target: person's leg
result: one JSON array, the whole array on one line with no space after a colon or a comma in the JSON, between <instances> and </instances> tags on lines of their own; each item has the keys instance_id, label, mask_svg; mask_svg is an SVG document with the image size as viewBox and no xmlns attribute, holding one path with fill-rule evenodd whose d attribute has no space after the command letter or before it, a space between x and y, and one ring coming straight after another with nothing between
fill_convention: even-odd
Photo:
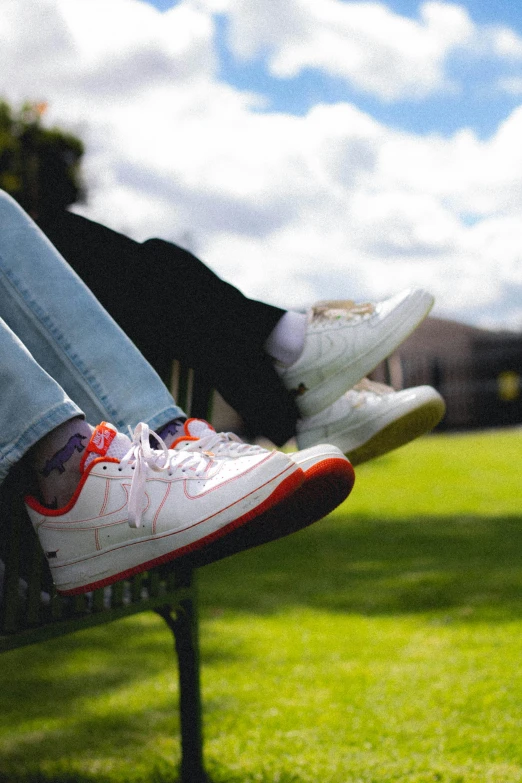
<instances>
[{"instance_id":1,"label":"person's leg","mask_svg":"<svg viewBox=\"0 0 522 783\"><path fill-rule=\"evenodd\" d=\"M0 398L0 483L4 480L12 467L18 463L28 451L57 428L67 422L83 416L81 409L71 400L60 386L37 363L23 344L2 319L0 319L0 387L2 391Z\"/></svg>"},{"instance_id":2,"label":"person's leg","mask_svg":"<svg viewBox=\"0 0 522 783\"><path fill-rule=\"evenodd\" d=\"M83 420L83 413L39 364L4 321L0 320L0 380L3 392L0 401L0 481L24 459L30 472L54 484L46 505L36 498L26 497L27 507L59 591L73 593L94 589L201 548L258 519L294 493L303 482L303 472L295 462L281 452L239 446L236 456L218 456L197 448L197 437L192 438L188 448L154 450L150 447L148 426L142 423L137 426L133 441L104 422L93 430ZM219 449L219 435L213 433Z\"/></svg>"},{"instance_id":3,"label":"person's leg","mask_svg":"<svg viewBox=\"0 0 522 783\"><path fill-rule=\"evenodd\" d=\"M134 430L134 443L106 421L86 433L67 427L72 417L84 416L79 406L74 406L54 429L39 428L40 438L26 439L23 448L13 449L27 423L17 418L17 430L5 448L4 473L21 460L31 446L36 450L33 465L45 478L54 472L63 477L65 462L75 465L78 452L83 455L77 466L79 481L68 501L61 508L58 494L52 508L35 498L26 498L27 507L59 589L70 594L100 587L205 546L246 525L262 534L255 543L263 543L265 528L277 537L286 531L269 523L272 509L296 494L305 481L305 473L297 461L281 453L250 446L216 433L204 422L189 420L183 426L184 434L168 450L164 443L159 451L151 447L149 425L142 422ZM7 196L0 192L0 304L5 340L19 352L2 355L7 385L18 374L29 395L38 396L46 378L60 401L70 402L59 383L72 390L94 421L106 413L124 425L145 418L152 424L183 416L156 374L24 212ZM321 470L329 480L334 463L337 487L342 480L342 493L333 493L329 507L347 495L353 483L353 470L340 452L321 456L312 467L311 479ZM66 442L52 455L46 439L58 435ZM21 368L20 354L34 371L34 378ZM301 495L289 510L298 514L302 500ZM14 335L14 328L29 344L35 355ZM303 515L303 525L315 521ZM236 545L242 548L250 545L247 540Z\"/></svg>"},{"instance_id":4,"label":"person's leg","mask_svg":"<svg viewBox=\"0 0 522 783\"><path fill-rule=\"evenodd\" d=\"M88 421L95 424L104 419L112 421L119 429L143 421L153 429L183 415L157 374L25 212L4 192L0 191L0 315L27 348L37 362L68 394L85 414ZM158 332L162 329L161 320L153 313L140 311L140 297L138 291L133 301L137 319L148 321L151 331Z\"/></svg>"},{"instance_id":5,"label":"person's leg","mask_svg":"<svg viewBox=\"0 0 522 783\"><path fill-rule=\"evenodd\" d=\"M65 487L73 493L80 476L72 464L74 459L61 459L61 473L54 471L47 478L40 476L55 494L51 496L41 491L42 487L34 468L34 460L40 444L54 450L46 452L51 458L67 444L67 438L60 435L63 430L73 425L75 433L87 435L85 427L90 435L90 428L80 417L82 412L63 390L35 361L25 347L4 322L0 319L0 427L0 507L3 512L0 516L0 558L4 558L9 548L6 533L9 517L27 492L38 493L44 503L59 497ZM25 560L21 568L25 579L28 575L28 564ZM23 549L25 540L25 532L21 531ZM60 487L56 485L59 477ZM2 590L0 576L0 595Z\"/></svg>"},{"instance_id":6,"label":"person's leg","mask_svg":"<svg viewBox=\"0 0 522 783\"><path fill-rule=\"evenodd\" d=\"M241 415L249 438L263 433L279 446L297 433L297 444L325 441L338 446L358 463L403 444L436 425L445 408L441 398L432 388L412 389L406 394L390 390L386 397L373 395L365 390L343 393L398 345L428 312L432 299L422 291L395 298L393 308L385 302L361 307L349 302L331 302L305 314L282 310L244 297L238 290L218 277L193 255L171 243L152 239L141 245L127 237L77 215L62 212L43 228L160 374L164 374L172 355L205 374L209 381ZM157 337L140 318L136 318L129 292L139 290L146 310L162 312L167 327ZM190 335L180 341L181 324L190 324ZM337 344L332 356L328 357L328 343Z\"/></svg>"},{"instance_id":7,"label":"person's leg","mask_svg":"<svg viewBox=\"0 0 522 783\"><path fill-rule=\"evenodd\" d=\"M284 310L246 297L233 286L222 280L192 254L174 244L160 240L150 240L142 244L99 224L72 213L61 213L42 225L42 229L98 299L163 378L174 357L204 374L225 399L242 417L250 435L262 434L280 446L295 434L298 411L293 398L284 387L275 371L272 358L265 352L265 342L285 314ZM145 305L145 310L137 315L134 303L138 297ZM149 319L156 317L162 329L151 329Z\"/></svg>"}]
</instances>

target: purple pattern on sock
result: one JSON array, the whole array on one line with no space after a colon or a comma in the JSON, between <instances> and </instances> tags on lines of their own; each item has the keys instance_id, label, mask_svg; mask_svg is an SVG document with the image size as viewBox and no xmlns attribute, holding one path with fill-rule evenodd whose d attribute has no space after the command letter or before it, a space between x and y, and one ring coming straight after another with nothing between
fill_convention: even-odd
<instances>
[{"instance_id":1,"label":"purple pattern on sock","mask_svg":"<svg viewBox=\"0 0 522 783\"><path fill-rule=\"evenodd\" d=\"M163 429L158 432L158 434L163 440L170 435L174 436L177 432L180 427L181 423L179 419L168 423Z\"/></svg>"},{"instance_id":2,"label":"purple pattern on sock","mask_svg":"<svg viewBox=\"0 0 522 783\"><path fill-rule=\"evenodd\" d=\"M179 434L186 419L180 417L169 422L156 434L165 442L170 438L175 439ZM150 437L151 446L155 448L159 447L159 444L153 436Z\"/></svg>"},{"instance_id":3,"label":"purple pattern on sock","mask_svg":"<svg viewBox=\"0 0 522 783\"><path fill-rule=\"evenodd\" d=\"M82 452L85 448L82 441L87 440L87 437L77 433L68 440L67 444L54 454L52 458L46 462L43 468L40 472L46 479L54 469L56 470L61 474L65 472L65 468L64 464L72 457L75 451Z\"/></svg>"}]
</instances>

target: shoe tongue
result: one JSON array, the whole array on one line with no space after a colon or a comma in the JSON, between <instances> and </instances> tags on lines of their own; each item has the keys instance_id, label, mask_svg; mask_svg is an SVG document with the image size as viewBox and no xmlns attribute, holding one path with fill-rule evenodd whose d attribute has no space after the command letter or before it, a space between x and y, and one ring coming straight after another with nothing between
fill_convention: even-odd
<instances>
[{"instance_id":1,"label":"shoe tongue","mask_svg":"<svg viewBox=\"0 0 522 783\"><path fill-rule=\"evenodd\" d=\"M94 430L85 452L81 465L82 470L85 470L94 459L101 457L108 457L120 460L128 450L132 444L129 438L122 433L118 432L114 426L106 422L102 422Z\"/></svg>"},{"instance_id":2,"label":"shoe tongue","mask_svg":"<svg viewBox=\"0 0 522 783\"><path fill-rule=\"evenodd\" d=\"M190 418L184 424L184 428L185 436L198 439L207 435L215 432L214 428L207 422L201 419Z\"/></svg>"}]
</instances>

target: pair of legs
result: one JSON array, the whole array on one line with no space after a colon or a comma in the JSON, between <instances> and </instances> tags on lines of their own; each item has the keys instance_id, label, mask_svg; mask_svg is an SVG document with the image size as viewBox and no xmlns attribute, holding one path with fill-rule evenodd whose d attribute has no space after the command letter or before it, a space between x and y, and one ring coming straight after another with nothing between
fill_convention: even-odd
<instances>
[{"instance_id":1,"label":"pair of legs","mask_svg":"<svg viewBox=\"0 0 522 783\"><path fill-rule=\"evenodd\" d=\"M119 428L134 427L140 421L145 421L153 429L161 428L166 422L184 415L154 370L25 213L5 193L0 192L0 371L2 393L0 401L0 482L10 470L37 443L60 425L77 417L94 424L108 418Z\"/></svg>"},{"instance_id":2,"label":"pair of legs","mask_svg":"<svg viewBox=\"0 0 522 783\"><path fill-rule=\"evenodd\" d=\"M155 372L25 213L4 193L0 203L0 324L4 387L9 389L0 418L8 420L0 452L0 479L36 445L35 467L45 480L51 475L59 488L53 510L34 499L29 502L29 511L64 591L91 588L210 543L247 524L248 538L237 537L237 549L268 540L321 518L348 494L354 481L350 464L336 446L315 446L292 457L241 444L194 424L182 425L183 415ZM158 246L170 256L172 246L155 239L152 263L134 267L136 292L122 292L131 329L137 323L161 345L160 358L170 361L173 340L178 339L178 355L197 368L211 369L247 405L257 376L262 387L266 386L263 368L268 372L276 397L283 398L283 406L254 405L257 420L273 440L282 442L295 432L297 414L289 389L303 395L297 407L310 418L330 406L400 343L428 312L433 299L423 291L410 292L374 306L360 308L342 303L312 309L310 321L246 299L186 253L198 280L179 334L164 325L164 314L176 309L181 294L176 292L177 277L168 277L169 259L158 266ZM292 358L276 371L266 345L281 349L280 328L291 318L303 340ZM161 450L150 449L149 428L163 429L170 424L168 448L160 439ZM270 331L259 339L257 321L244 311L263 313ZM141 290L160 275L161 299ZM116 429L139 422L133 443ZM291 496L293 505L274 517L273 509ZM84 415L92 424L110 418L117 426L83 424ZM139 528L144 517L147 531L129 534L128 527ZM74 467L71 483L63 489L70 465ZM281 525L284 519L295 519L290 530ZM109 278L99 290L114 288ZM257 395L265 404L271 393ZM228 298L238 307L224 307Z\"/></svg>"},{"instance_id":3,"label":"pair of legs","mask_svg":"<svg viewBox=\"0 0 522 783\"><path fill-rule=\"evenodd\" d=\"M204 562L274 538L317 520L345 498L353 483L353 470L342 454L335 449L310 450L298 459L245 444L227 435L218 435L203 422L188 420L150 365L33 222L10 197L0 191L0 374L2 393L0 405L0 483L20 461L30 461L33 471L63 487L72 465L76 478L52 509L36 498L27 498L28 509L59 589L65 593L84 592L201 548ZM168 447L159 440L160 449L151 448L150 430L163 430L174 424ZM321 497L321 505L310 515L308 497L297 492L306 482L312 497ZM117 431L135 426L134 441ZM332 480L336 487L324 504L325 489ZM116 426L98 423L102 419L110 419ZM158 319L152 314L152 328L157 329ZM313 469L305 483L305 469ZM322 489L321 476L328 477Z\"/></svg>"},{"instance_id":4,"label":"pair of legs","mask_svg":"<svg viewBox=\"0 0 522 783\"><path fill-rule=\"evenodd\" d=\"M163 240L153 239L142 244L101 225L69 212L61 212L41 225L42 230L162 378L167 377L171 360L175 358L201 372L242 417L249 435L263 435L279 446L295 435L299 412L294 399L284 386L274 368L273 360L265 351L265 343L285 312L279 308L247 298L233 286L222 280L191 253Z\"/></svg>"},{"instance_id":5,"label":"pair of legs","mask_svg":"<svg viewBox=\"0 0 522 783\"><path fill-rule=\"evenodd\" d=\"M216 275L192 254L169 242L153 239L142 244L73 213L62 212L46 218L42 228L63 255L162 377L166 377L170 360L174 357L199 370L241 416L248 436L264 435L279 447L295 434L301 448L324 442L336 444L355 465L398 447L434 427L444 413L444 402L435 390L425 386L398 392L380 385L364 382L343 396L341 389L324 407L325 389L320 390L313 416L305 410L307 401L294 395L302 386L298 373L294 384L289 376L285 383L276 368L276 359L291 365L303 348L306 316L290 312L250 299ZM403 319L416 312L427 313L429 306L422 310L422 304L431 298L418 291L403 308ZM352 345L346 345L343 360L347 366L361 347L354 338ZM383 348L387 341L381 333L374 342L384 341L375 362L367 362L366 369L371 370L387 353ZM161 313L162 330L151 329L151 313ZM357 318L358 310L348 311L349 303L342 302L341 317ZM388 344L389 352L401 341L392 336ZM137 292L143 309L138 313L135 303ZM403 321L400 325L402 340L408 334ZM411 322L411 329L420 321L417 314ZM372 345L366 345L361 352L372 351ZM361 376L356 370L353 379L357 382ZM395 325L391 322L388 329L393 333Z\"/></svg>"}]
</instances>

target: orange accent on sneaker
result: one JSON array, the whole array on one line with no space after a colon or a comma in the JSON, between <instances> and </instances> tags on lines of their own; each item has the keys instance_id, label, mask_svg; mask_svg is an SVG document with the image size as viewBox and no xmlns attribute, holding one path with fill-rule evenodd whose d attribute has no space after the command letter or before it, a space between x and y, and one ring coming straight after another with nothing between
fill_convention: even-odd
<instances>
[{"instance_id":1,"label":"orange accent on sneaker","mask_svg":"<svg viewBox=\"0 0 522 783\"><path fill-rule=\"evenodd\" d=\"M73 495L66 505L58 509L50 509L42 504L37 498L28 495L24 497L24 501L30 508L46 517L53 517L62 515L68 512L73 508L90 473L94 466L100 462L105 462L118 463L121 461L112 457L97 457L90 462L86 470L85 470Z\"/></svg>"},{"instance_id":2,"label":"orange accent on sneaker","mask_svg":"<svg viewBox=\"0 0 522 783\"><path fill-rule=\"evenodd\" d=\"M267 543L296 532L316 522L326 516L345 500L352 490L355 480L355 475L351 463L346 459L333 457L324 459L304 471L304 483L293 492L282 498L278 504L272 506L226 536L206 543L205 547L184 556L184 561L194 568L213 562L241 551Z\"/></svg>"},{"instance_id":3,"label":"orange accent on sneaker","mask_svg":"<svg viewBox=\"0 0 522 783\"><path fill-rule=\"evenodd\" d=\"M112 425L102 421L95 429L88 444L87 445L80 464L80 469L83 471L85 467L85 463L89 456L96 454L104 457L117 434L116 428Z\"/></svg>"},{"instance_id":4,"label":"orange accent on sneaker","mask_svg":"<svg viewBox=\"0 0 522 783\"><path fill-rule=\"evenodd\" d=\"M283 503L286 498L294 493L302 483L304 478L303 471L299 468L284 479L269 496L255 508L248 511L223 527L212 532L198 540L181 547L176 550L125 569L108 577L70 589L61 589L57 587L57 592L61 595L77 595L104 587L160 565L201 550L244 526L259 515L263 517L269 508Z\"/></svg>"},{"instance_id":5,"label":"orange accent on sneaker","mask_svg":"<svg viewBox=\"0 0 522 783\"><path fill-rule=\"evenodd\" d=\"M172 443L169 448L171 449L175 449L177 445L186 441L191 442L199 440L200 436L191 434L191 428L194 423L204 422L210 432L216 432L213 426L204 420L191 417L183 423L182 433Z\"/></svg>"}]
</instances>

